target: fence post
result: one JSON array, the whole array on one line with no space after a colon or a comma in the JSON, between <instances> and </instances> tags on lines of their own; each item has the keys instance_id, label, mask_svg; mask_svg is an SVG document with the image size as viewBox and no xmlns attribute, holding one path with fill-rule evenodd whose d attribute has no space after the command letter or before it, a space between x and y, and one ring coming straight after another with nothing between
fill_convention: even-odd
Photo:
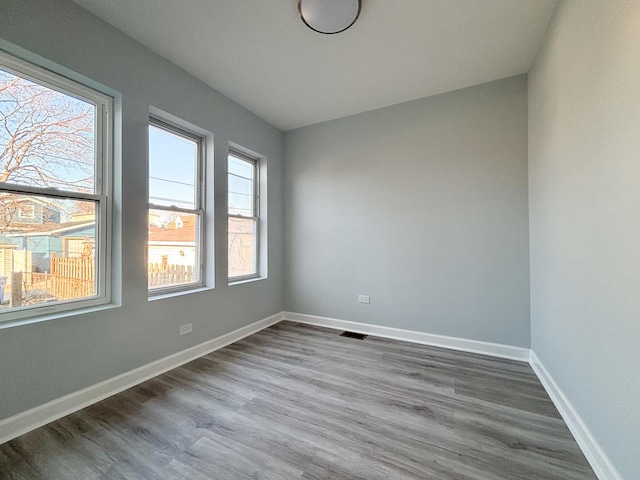
<instances>
[{"instance_id":1,"label":"fence post","mask_svg":"<svg viewBox=\"0 0 640 480\"><path fill-rule=\"evenodd\" d=\"M22 306L22 272L12 272L11 302L9 307L13 308Z\"/></svg>"}]
</instances>

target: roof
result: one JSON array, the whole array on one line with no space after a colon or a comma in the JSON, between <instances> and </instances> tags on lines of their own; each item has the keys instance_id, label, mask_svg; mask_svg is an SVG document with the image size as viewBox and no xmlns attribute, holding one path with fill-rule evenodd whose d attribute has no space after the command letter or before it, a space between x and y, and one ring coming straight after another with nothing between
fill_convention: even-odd
<instances>
[{"instance_id":1,"label":"roof","mask_svg":"<svg viewBox=\"0 0 640 480\"><path fill-rule=\"evenodd\" d=\"M79 221L74 222L58 223L30 224L21 224L15 223L10 232L6 232L2 235L9 237L18 237L44 235L42 236L64 233L71 231L95 226L95 222Z\"/></svg>"},{"instance_id":2,"label":"roof","mask_svg":"<svg viewBox=\"0 0 640 480\"><path fill-rule=\"evenodd\" d=\"M182 228L163 228L155 226L149 226L149 242L180 242L182 243L187 242L194 243L196 238L196 229L195 225L186 225Z\"/></svg>"},{"instance_id":3,"label":"roof","mask_svg":"<svg viewBox=\"0 0 640 480\"><path fill-rule=\"evenodd\" d=\"M41 205L52 209L59 210L59 207L52 203L42 199L36 195L21 194L17 195L12 193L2 193L0 196L0 202L15 203L36 203Z\"/></svg>"}]
</instances>

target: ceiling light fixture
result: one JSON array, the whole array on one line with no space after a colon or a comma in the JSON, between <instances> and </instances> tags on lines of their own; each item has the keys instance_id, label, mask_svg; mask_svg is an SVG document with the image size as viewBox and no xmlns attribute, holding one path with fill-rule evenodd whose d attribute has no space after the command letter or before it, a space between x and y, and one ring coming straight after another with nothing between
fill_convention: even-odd
<instances>
[{"instance_id":1,"label":"ceiling light fixture","mask_svg":"<svg viewBox=\"0 0 640 480\"><path fill-rule=\"evenodd\" d=\"M334 34L342 32L346 30L354 24L360 14L361 8L362 0L298 0L298 8L299 14L303 22L311 29L319 33L326 34Z\"/></svg>"}]
</instances>

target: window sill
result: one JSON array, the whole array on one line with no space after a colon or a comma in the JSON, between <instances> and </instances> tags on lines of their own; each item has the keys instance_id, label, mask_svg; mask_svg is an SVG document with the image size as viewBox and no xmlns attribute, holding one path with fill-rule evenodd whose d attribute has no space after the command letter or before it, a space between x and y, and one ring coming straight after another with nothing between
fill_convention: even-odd
<instances>
[{"instance_id":1,"label":"window sill","mask_svg":"<svg viewBox=\"0 0 640 480\"><path fill-rule=\"evenodd\" d=\"M5 321L0 321L0 330L13 327L32 324L59 319L95 313L120 307L120 304L110 303L104 303L96 305L83 307L61 311L41 314L36 316L19 318Z\"/></svg>"},{"instance_id":2,"label":"window sill","mask_svg":"<svg viewBox=\"0 0 640 480\"><path fill-rule=\"evenodd\" d=\"M150 295L148 297L148 301L152 301L159 300L181 296L186 295L202 292L214 290L214 287L202 286L204 287L199 287L188 289L175 291L156 294Z\"/></svg>"},{"instance_id":3,"label":"window sill","mask_svg":"<svg viewBox=\"0 0 640 480\"><path fill-rule=\"evenodd\" d=\"M243 284L256 282L258 281L267 280L267 277L254 277L252 278L247 278L235 280L229 280L228 285L231 286Z\"/></svg>"}]
</instances>

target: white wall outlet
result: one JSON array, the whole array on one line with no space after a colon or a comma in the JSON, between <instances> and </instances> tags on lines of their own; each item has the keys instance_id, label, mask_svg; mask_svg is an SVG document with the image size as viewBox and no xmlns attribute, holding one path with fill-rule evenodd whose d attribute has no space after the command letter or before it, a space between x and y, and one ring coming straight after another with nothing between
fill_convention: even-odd
<instances>
[{"instance_id":1,"label":"white wall outlet","mask_svg":"<svg viewBox=\"0 0 640 480\"><path fill-rule=\"evenodd\" d=\"M188 333L191 333L193 328L192 323L190 323L180 326L179 333L180 335L184 335Z\"/></svg>"},{"instance_id":2,"label":"white wall outlet","mask_svg":"<svg viewBox=\"0 0 640 480\"><path fill-rule=\"evenodd\" d=\"M366 295L359 295L358 298L358 302L361 303L369 304L370 302L370 296Z\"/></svg>"}]
</instances>

